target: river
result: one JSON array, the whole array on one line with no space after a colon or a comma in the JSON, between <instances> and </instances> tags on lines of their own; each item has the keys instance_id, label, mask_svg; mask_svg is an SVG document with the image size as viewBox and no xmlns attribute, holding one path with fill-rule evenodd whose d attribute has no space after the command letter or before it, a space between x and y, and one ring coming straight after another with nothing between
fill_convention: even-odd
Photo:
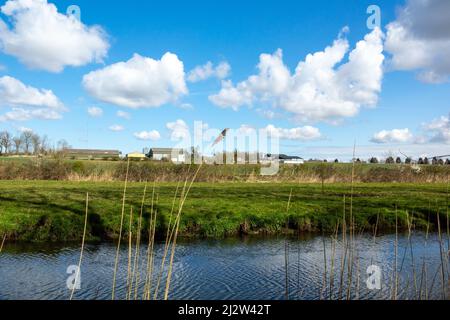
<instances>
[{"instance_id":1,"label":"river","mask_svg":"<svg viewBox=\"0 0 450 320\"><path fill-rule=\"evenodd\" d=\"M216 240L179 241L174 257L173 270L168 299L243 299L247 300L260 299L268 300L295 299L302 300L331 299L438 299L447 298L449 293L449 261L447 236L440 242L437 234L416 233L410 238L406 235L384 235L375 238L369 235L357 235L350 241L343 242L340 234L336 242L328 236L303 236L299 238L273 238L251 237ZM71 274L69 266L79 264L80 244L60 245L6 243L0 255L0 299L69 299L71 292L66 285ZM80 271L80 289L74 291L74 299L111 299L111 292L116 248L113 243L86 244ZM125 244L120 250L116 286L116 299L126 299L128 290L127 277L134 270L134 252L128 269L129 251ZM133 298L142 299L147 265L147 245L142 245L139 251L140 257L138 265L139 287L131 290ZM155 253L152 282L152 291L154 295L164 249L164 243L157 243L155 247ZM167 269L167 263L159 287L157 299L163 298Z\"/></svg>"}]
</instances>

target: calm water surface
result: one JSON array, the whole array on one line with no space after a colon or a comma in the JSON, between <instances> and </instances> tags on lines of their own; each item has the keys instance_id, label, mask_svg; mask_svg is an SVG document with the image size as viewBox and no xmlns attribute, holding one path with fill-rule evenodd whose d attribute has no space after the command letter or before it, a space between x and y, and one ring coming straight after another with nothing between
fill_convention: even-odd
<instances>
[{"instance_id":1,"label":"calm water surface","mask_svg":"<svg viewBox=\"0 0 450 320\"><path fill-rule=\"evenodd\" d=\"M176 251L169 299L287 299L336 299L340 298L363 299L391 299L396 291L399 299L411 299L426 298L441 299L448 296L450 283L448 269L449 261L447 237L440 245L437 234L428 235L417 233L409 240L406 234L399 236L397 250L395 234L374 238L369 235L355 237L353 249L329 237L313 236L297 239L271 238L253 238L218 240L202 240L178 243ZM7 244L0 255L0 299L67 299L71 296L66 283L69 276L66 269L71 265L78 265L80 245L61 245L57 246L39 245ZM116 246L110 243L86 244L81 271L81 289L75 292L74 299L110 299ZM116 294L117 299L125 299L127 290L128 246L121 248ZM366 282L369 276L366 272L370 265L379 266L381 273L381 290L368 290ZM144 244L140 254L139 273L141 278L136 297L141 298L145 276L147 251ZM157 244L155 252L153 291L163 253L163 244ZM165 269L161 283L165 283ZM161 299L163 290L159 290Z\"/></svg>"}]
</instances>

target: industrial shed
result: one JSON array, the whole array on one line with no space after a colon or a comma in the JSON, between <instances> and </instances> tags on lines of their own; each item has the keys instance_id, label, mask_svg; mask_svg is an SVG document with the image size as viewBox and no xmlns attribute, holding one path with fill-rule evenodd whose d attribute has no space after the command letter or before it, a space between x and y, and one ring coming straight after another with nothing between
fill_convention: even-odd
<instances>
[{"instance_id":1,"label":"industrial shed","mask_svg":"<svg viewBox=\"0 0 450 320\"><path fill-rule=\"evenodd\" d=\"M151 159L158 161L170 161L176 163L185 163L186 161L186 155L184 150L182 149L170 148L151 148L147 156Z\"/></svg>"},{"instance_id":2,"label":"industrial shed","mask_svg":"<svg viewBox=\"0 0 450 320\"><path fill-rule=\"evenodd\" d=\"M120 158L121 152L117 150L111 150L89 149L66 149L62 152L66 158L85 160L102 160L111 159L111 160Z\"/></svg>"}]
</instances>

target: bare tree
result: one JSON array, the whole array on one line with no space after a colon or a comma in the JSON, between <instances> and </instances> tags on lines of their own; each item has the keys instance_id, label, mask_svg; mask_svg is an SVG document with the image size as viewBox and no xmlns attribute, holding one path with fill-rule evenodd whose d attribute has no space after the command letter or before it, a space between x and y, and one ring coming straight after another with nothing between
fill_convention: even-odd
<instances>
[{"instance_id":1,"label":"bare tree","mask_svg":"<svg viewBox=\"0 0 450 320\"><path fill-rule=\"evenodd\" d=\"M21 136L21 138L24 148L24 152L27 154L31 153L30 152L30 147L32 146L32 142L33 132L29 131L24 131Z\"/></svg>"},{"instance_id":2,"label":"bare tree","mask_svg":"<svg viewBox=\"0 0 450 320\"><path fill-rule=\"evenodd\" d=\"M12 145L11 137L10 133L7 131L4 131L0 132L0 144L2 148L3 150L4 148L4 153L6 154L10 151L11 143Z\"/></svg>"},{"instance_id":3,"label":"bare tree","mask_svg":"<svg viewBox=\"0 0 450 320\"><path fill-rule=\"evenodd\" d=\"M70 148L70 147L67 141L63 139L62 139L57 142L57 149L60 151L62 151L66 149Z\"/></svg>"},{"instance_id":4,"label":"bare tree","mask_svg":"<svg viewBox=\"0 0 450 320\"><path fill-rule=\"evenodd\" d=\"M23 141L22 140L20 136L17 136L13 138L13 142L15 149L15 151L16 155L20 153L20 150L22 146Z\"/></svg>"},{"instance_id":5,"label":"bare tree","mask_svg":"<svg viewBox=\"0 0 450 320\"><path fill-rule=\"evenodd\" d=\"M33 147L33 151L35 155L39 154L41 145L41 139L39 135L37 134L32 134L31 139L31 143Z\"/></svg>"},{"instance_id":6,"label":"bare tree","mask_svg":"<svg viewBox=\"0 0 450 320\"><path fill-rule=\"evenodd\" d=\"M41 137L41 141L39 151L42 154L46 154L49 149L49 140L47 136L45 135Z\"/></svg>"}]
</instances>

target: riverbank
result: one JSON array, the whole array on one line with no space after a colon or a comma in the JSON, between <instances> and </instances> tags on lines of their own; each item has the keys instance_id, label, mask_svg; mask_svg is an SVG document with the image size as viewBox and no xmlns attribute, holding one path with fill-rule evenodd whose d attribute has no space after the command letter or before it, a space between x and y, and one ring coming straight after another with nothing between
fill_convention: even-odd
<instances>
[{"instance_id":1,"label":"riverbank","mask_svg":"<svg viewBox=\"0 0 450 320\"><path fill-rule=\"evenodd\" d=\"M365 183L447 183L450 176L450 165L429 165L413 166L405 164L381 164L355 163L354 168L351 163L332 163L308 162L302 165L281 165L277 174L272 176L261 176L261 165L253 164L223 165L204 165L198 175L196 181L213 183L222 182L260 182L283 183L350 183L351 181ZM65 181L120 182L125 180L127 165L127 161L98 161L40 158L10 158L0 157L0 180L50 180ZM128 180L135 182L151 181L164 182L176 182L181 177L187 175L189 171L195 170L196 165L178 165L166 162L140 161L131 161L129 169Z\"/></svg>"},{"instance_id":2,"label":"riverbank","mask_svg":"<svg viewBox=\"0 0 450 320\"><path fill-rule=\"evenodd\" d=\"M180 227L180 236L191 237L221 237L242 234L277 234L287 232L333 232L345 215L348 224L352 215L358 231L373 231L375 227L380 231L395 230L397 214L399 229L407 229L409 220L414 228L424 230L435 225L437 213L441 213L441 227L445 228L448 209L447 184L355 184L353 194L348 184L326 184L323 190L321 184L233 183L194 183L184 206ZM41 181L0 181L0 235L6 235L8 240L35 241L79 241L83 233L86 193L89 193L89 202L87 236L88 240L105 240L117 238L120 229L123 183L115 182L103 183L93 182ZM149 183L143 212L142 235L146 237L153 196L153 208L157 215L157 234L163 237L169 218L177 183ZM124 237L128 237L128 223L131 207L134 213L132 230L136 233L145 183L129 183L126 195ZM290 208L286 211L291 192Z\"/></svg>"}]
</instances>

